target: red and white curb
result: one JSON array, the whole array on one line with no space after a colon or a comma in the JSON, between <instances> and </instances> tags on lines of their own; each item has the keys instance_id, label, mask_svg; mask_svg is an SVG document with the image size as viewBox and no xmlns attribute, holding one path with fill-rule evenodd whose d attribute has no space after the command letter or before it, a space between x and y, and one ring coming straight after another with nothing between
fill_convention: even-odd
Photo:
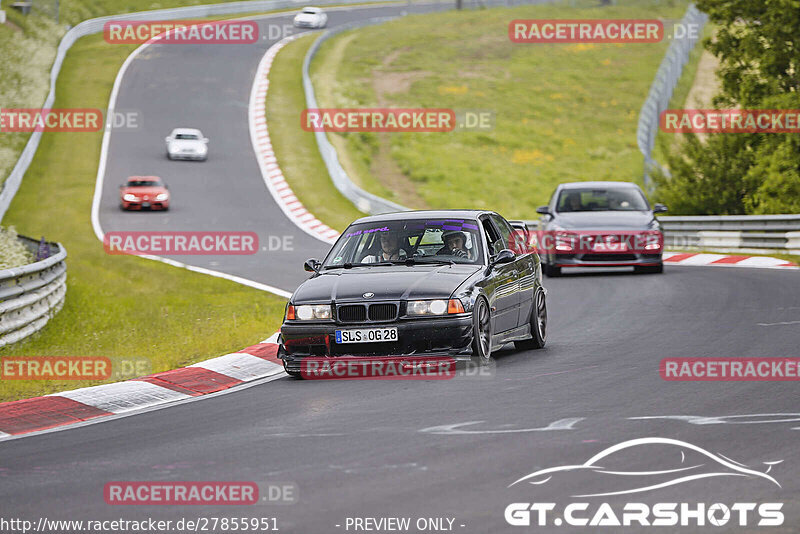
<instances>
[{"instance_id":1,"label":"red and white curb","mask_svg":"<svg viewBox=\"0 0 800 534\"><path fill-rule=\"evenodd\" d=\"M306 34L295 34L285 38L270 47L260 61L251 91L248 113L250 134L251 140L265 184L278 205L287 217L306 233L331 245L339 237L339 232L323 223L307 210L295 195L283 176L274 153L269 134L265 114L265 105L269 82L268 75L274 59L280 49L290 42Z\"/></svg>"},{"instance_id":2,"label":"red and white curb","mask_svg":"<svg viewBox=\"0 0 800 534\"><path fill-rule=\"evenodd\" d=\"M722 254L698 253L663 252L663 263L668 264L695 266L720 266L735 267L796 269L800 268L798 265L778 258L759 256L727 255Z\"/></svg>"},{"instance_id":3,"label":"red and white curb","mask_svg":"<svg viewBox=\"0 0 800 534\"><path fill-rule=\"evenodd\" d=\"M249 382L268 377L276 377L284 373L283 365L277 357L277 333L263 342L246 348L240 351L181 368L121 382L89 387L23 400L0 403L0 440L35 432L76 424L91 420L139 411L225 390Z\"/></svg>"}]
</instances>

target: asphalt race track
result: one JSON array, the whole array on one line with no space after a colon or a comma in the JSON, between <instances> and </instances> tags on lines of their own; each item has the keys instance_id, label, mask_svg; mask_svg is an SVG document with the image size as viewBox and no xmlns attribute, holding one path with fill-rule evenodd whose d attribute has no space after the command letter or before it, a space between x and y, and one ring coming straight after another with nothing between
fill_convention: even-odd
<instances>
[{"instance_id":1,"label":"asphalt race track","mask_svg":"<svg viewBox=\"0 0 800 534\"><path fill-rule=\"evenodd\" d=\"M516 352L506 347L482 376L473 368L463 369L455 379L438 381L297 381L285 378L213 397L129 417L0 443L0 507L24 519L178 519L205 517L276 517L280 531L302 534L344 533L347 517L454 518L452 530L466 534L504 532L572 532L571 527L511 527L504 519L504 510L511 502L610 503L620 509L627 502L743 503L782 502L786 522L772 533L798 532L800 520L800 413L796 382L666 382L659 377L659 362L666 357L797 357L800 332L800 287L796 272L781 270L667 266L664 275L617 273L572 274L546 282L549 309L548 346L542 351ZM259 174L247 127L247 104L255 66L270 42L260 46L155 46L130 65L117 107L143 110L145 128L112 136L100 215L103 230L252 230L261 235L293 235L295 250L246 256L193 256L192 263L291 290L303 279L302 260L324 254L327 245L303 233L276 207ZM621 488L574 474L538 485L510 484L533 471L563 465L579 465L609 446L645 436L682 440L762 472L768 470L780 486L763 478L743 476L711 477L640 494L576 499L587 488L611 491ZM110 506L102 498L106 482L132 480L206 480L293 484L298 490L297 503L248 506ZM129 174L162 175L174 196L174 208L166 213L121 213L117 207L117 185ZM177 125L199 127L211 140L208 163L172 162L165 158L163 138ZM661 470L681 468L681 458L666 448L629 450L622 463L604 467ZM400 7L330 11L331 24L400 11ZM766 527L739 527L733 522L724 527L662 528L663 532L756 532ZM615 532L620 529L582 527L577 532ZM270 22L288 23L289 15Z\"/></svg>"},{"instance_id":2,"label":"asphalt race track","mask_svg":"<svg viewBox=\"0 0 800 534\"><path fill-rule=\"evenodd\" d=\"M800 452L797 445L799 421L796 384L771 382L664 382L658 372L660 358L671 356L775 356L797 354L798 325L759 326L798 319L800 290L793 272L754 269L669 267L664 275L596 274L549 280L550 336L546 350L523 353L499 352L492 376L461 376L445 381L297 381L285 378L226 395L103 423L6 442L0 448L0 503L20 516L72 519L221 516L276 516L282 531L304 533L337 532L348 516L451 516L466 534L515 530L503 521L503 510L510 502L562 502L580 491L567 480L540 487L506 486L534 470L566 464L579 464L606 447L630 439L655 436L683 440L757 469L764 462L785 460L770 472L782 487L758 478L711 478L647 494L620 497L639 502L785 502L786 529L772 532L794 532L800 518ZM108 506L103 499L104 483L122 480L239 480L292 482L300 490L297 504L247 507ZM630 420L642 416L728 416L759 414L795 414L763 418L723 419L705 426L677 420ZM645 454L633 458L653 469L664 468L664 457ZM533 431L560 420L578 418L570 430ZM422 432L430 428L478 421L445 433Z\"/></svg>"},{"instance_id":3,"label":"asphalt race track","mask_svg":"<svg viewBox=\"0 0 800 534\"><path fill-rule=\"evenodd\" d=\"M258 44L154 44L145 49L127 68L116 102L116 110L136 112L141 119L136 128L115 130L111 135L98 217L103 231L252 231L257 233L262 250L254 255L171 256L176 260L246 278L291 291L305 278L301 264L310 257L322 258L328 248L327 244L306 234L284 216L264 184L252 146L248 126L248 102L257 66L265 51L278 40L267 38L281 31L285 25L292 26L293 13L259 19L259 34L265 38ZM124 212L119 209L119 187L129 175L159 175L169 186L172 199L168 212ZM172 161L167 158L164 139L176 126L198 127L210 140L208 162ZM329 27L365 19L441 9L437 4L408 6L399 5L329 11ZM270 235L274 244L289 236L289 246L270 250Z\"/></svg>"}]
</instances>

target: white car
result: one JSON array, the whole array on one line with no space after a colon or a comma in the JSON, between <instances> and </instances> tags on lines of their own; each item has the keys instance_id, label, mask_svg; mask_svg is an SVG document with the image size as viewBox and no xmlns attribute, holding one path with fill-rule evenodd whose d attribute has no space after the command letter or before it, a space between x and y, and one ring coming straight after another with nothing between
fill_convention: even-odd
<instances>
[{"instance_id":1,"label":"white car","mask_svg":"<svg viewBox=\"0 0 800 534\"><path fill-rule=\"evenodd\" d=\"M324 28L327 23L327 16L321 8L313 7L304 7L293 19L294 26L301 28Z\"/></svg>"},{"instance_id":2,"label":"white car","mask_svg":"<svg viewBox=\"0 0 800 534\"><path fill-rule=\"evenodd\" d=\"M187 160L198 160L203 161L207 159L209 138L205 138L200 130L188 128L175 128L167 138L165 138L167 149L167 157L172 160L180 159Z\"/></svg>"}]
</instances>

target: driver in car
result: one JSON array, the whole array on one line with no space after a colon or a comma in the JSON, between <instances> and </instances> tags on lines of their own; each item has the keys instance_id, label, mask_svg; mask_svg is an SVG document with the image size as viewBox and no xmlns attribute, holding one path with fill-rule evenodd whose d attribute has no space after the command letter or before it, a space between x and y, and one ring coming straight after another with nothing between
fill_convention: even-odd
<instances>
[{"instance_id":1,"label":"driver in car","mask_svg":"<svg viewBox=\"0 0 800 534\"><path fill-rule=\"evenodd\" d=\"M437 255L451 255L466 258L470 258L469 250L466 247L466 236L463 232L459 231L448 230L443 233L443 241L445 245L437 253Z\"/></svg>"},{"instance_id":2,"label":"driver in car","mask_svg":"<svg viewBox=\"0 0 800 534\"><path fill-rule=\"evenodd\" d=\"M366 256L361 263L375 263L383 261L405 260L407 256L406 252L400 247L400 239L396 231L387 231L381 233L379 238L381 246L381 251L379 254Z\"/></svg>"}]
</instances>

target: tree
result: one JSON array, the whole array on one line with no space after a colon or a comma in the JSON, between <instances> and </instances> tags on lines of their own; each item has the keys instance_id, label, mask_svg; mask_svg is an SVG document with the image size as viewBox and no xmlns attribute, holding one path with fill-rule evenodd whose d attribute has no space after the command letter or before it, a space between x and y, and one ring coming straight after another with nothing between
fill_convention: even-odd
<instances>
[{"instance_id":1,"label":"tree","mask_svg":"<svg viewBox=\"0 0 800 534\"><path fill-rule=\"evenodd\" d=\"M800 212L800 135L796 133L722 133L707 135L704 140L693 134L687 134L677 150L667 150L672 177L657 176L655 197L670 206L672 212L688 214L724 214ZM800 0L697 0L697 7L706 12L717 27L716 35L704 45L721 60L717 74L721 82L721 91L713 100L714 106L750 109L773 109L800 110Z\"/></svg>"}]
</instances>

